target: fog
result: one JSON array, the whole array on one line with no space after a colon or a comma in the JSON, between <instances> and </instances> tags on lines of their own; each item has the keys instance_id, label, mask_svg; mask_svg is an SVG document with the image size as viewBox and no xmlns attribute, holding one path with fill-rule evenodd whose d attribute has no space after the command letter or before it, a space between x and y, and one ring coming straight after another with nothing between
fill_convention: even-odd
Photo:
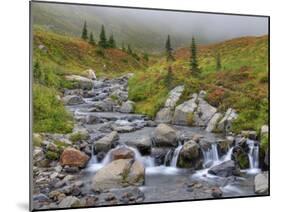
<instances>
[{"instance_id":1,"label":"fog","mask_svg":"<svg viewBox=\"0 0 281 212\"><path fill-rule=\"evenodd\" d=\"M199 44L204 44L217 42L243 36L258 36L268 34L268 19L265 17L232 15L212 14L191 12L178 12L155 10L134 9L75 5L59 4L35 3L33 7L34 21L35 24L47 25L52 27L59 31L64 31L78 35L81 33L81 26L85 19L96 37L98 36L101 24L104 24L108 33L113 33L116 37L119 43L123 42L132 44L136 47L143 48L149 47L160 48L163 44L168 34L171 36L172 42L175 47L184 46L190 43L190 37L195 36Z\"/></svg>"}]
</instances>

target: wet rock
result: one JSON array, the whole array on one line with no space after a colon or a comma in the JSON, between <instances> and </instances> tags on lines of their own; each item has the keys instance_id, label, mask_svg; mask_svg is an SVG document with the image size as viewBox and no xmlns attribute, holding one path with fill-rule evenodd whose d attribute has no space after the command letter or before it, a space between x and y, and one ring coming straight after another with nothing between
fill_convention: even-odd
<instances>
[{"instance_id":1,"label":"wet rock","mask_svg":"<svg viewBox=\"0 0 281 212\"><path fill-rule=\"evenodd\" d=\"M223 193L220 188L216 187L214 187L211 189L211 193L212 197L217 198L221 198L223 195Z\"/></svg>"},{"instance_id":2,"label":"wet rock","mask_svg":"<svg viewBox=\"0 0 281 212\"><path fill-rule=\"evenodd\" d=\"M68 196L66 197L59 203L59 207L62 208L78 207L81 206L80 200L76 197L72 196Z\"/></svg>"},{"instance_id":3,"label":"wet rock","mask_svg":"<svg viewBox=\"0 0 281 212\"><path fill-rule=\"evenodd\" d=\"M216 141L218 152L218 153L220 157L226 154L230 148L232 144L229 140L225 139L220 139Z\"/></svg>"},{"instance_id":4,"label":"wet rock","mask_svg":"<svg viewBox=\"0 0 281 212\"><path fill-rule=\"evenodd\" d=\"M136 104L132 101L128 100L128 101L122 103L120 110L121 113L132 113L134 110L134 104Z\"/></svg>"},{"instance_id":5,"label":"wet rock","mask_svg":"<svg viewBox=\"0 0 281 212\"><path fill-rule=\"evenodd\" d=\"M133 151L132 150L125 147L121 147L121 148L116 149L111 152L111 156L112 160L125 159L134 159L135 155Z\"/></svg>"},{"instance_id":6,"label":"wet rock","mask_svg":"<svg viewBox=\"0 0 281 212\"><path fill-rule=\"evenodd\" d=\"M84 102L83 98L81 96L73 95L67 95L69 96L64 96L62 99L64 103L64 104L69 105L74 105L83 104Z\"/></svg>"},{"instance_id":7,"label":"wet rock","mask_svg":"<svg viewBox=\"0 0 281 212\"><path fill-rule=\"evenodd\" d=\"M79 167L81 168L85 167L89 159L89 156L88 156L84 153L76 149L69 147L65 149L64 150L62 154L61 153L60 163L62 166L66 166L66 165L75 167Z\"/></svg>"},{"instance_id":8,"label":"wet rock","mask_svg":"<svg viewBox=\"0 0 281 212\"><path fill-rule=\"evenodd\" d=\"M77 86L77 88L80 88L86 90L91 90L93 87L93 81L85 77L84 77L77 75L68 75L70 76L66 76L66 79L70 81L75 82Z\"/></svg>"},{"instance_id":9,"label":"wet rock","mask_svg":"<svg viewBox=\"0 0 281 212\"><path fill-rule=\"evenodd\" d=\"M232 158L239 167L241 169L245 169L250 168L250 164L248 154L239 146L235 146L237 147L234 147L232 155Z\"/></svg>"},{"instance_id":10,"label":"wet rock","mask_svg":"<svg viewBox=\"0 0 281 212\"><path fill-rule=\"evenodd\" d=\"M95 152L107 152L114 146L114 142L118 140L119 138L118 133L115 131L112 132L95 142L94 149L95 147Z\"/></svg>"},{"instance_id":11,"label":"wet rock","mask_svg":"<svg viewBox=\"0 0 281 212\"><path fill-rule=\"evenodd\" d=\"M139 152L143 155L149 155L151 153L151 149L152 143L150 137L147 136L145 137L134 140L126 142L127 145L137 148Z\"/></svg>"},{"instance_id":12,"label":"wet rock","mask_svg":"<svg viewBox=\"0 0 281 212\"><path fill-rule=\"evenodd\" d=\"M92 188L94 191L98 190L103 190L115 188L120 188L131 185L142 185L144 182L144 166L137 161L134 162L134 161L130 159L118 159L120 160L115 160L110 163L106 166L99 170L95 175L92 180Z\"/></svg>"},{"instance_id":13,"label":"wet rock","mask_svg":"<svg viewBox=\"0 0 281 212\"><path fill-rule=\"evenodd\" d=\"M109 201L116 200L116 196L114 194L110 193L105 197L106 202L107 201Z\"/></svg>"},{"instance_id":14,"label":"wet rock","mask_svg":"<svg viewBox=\"0 0 281 212\"><path fill-rule=\"evenodd\" d=\"M216 127L218 122L222 116L222 114L220 113L215 113L208 123L206 129L207 132L212 132L214 131Z\"/></svg>"},{"instance_id":15,"label":"wet rock","mask_svg":"<svg viewBox=\"0 0 281 212\"><path fill-rule=\"evenodd\" d=\"M269 190L268 183L268 172L264 172L262 173L261 173L255 176L254 182L255 192L257 194L268 194L268 188Z\"/></svg>"},{"instance_id":16,"label":"wet rock","mask_svg":"<svg viewBox=\"0 0 281 212\"><path fill-rule=\"evenodd\" d=\"M85 206L93 206L97 204L99 199L98 197L94 195L89 195L91 196L87 196L85 199Z\"/></svg>"},{"instance_id":17,"label":"wet rock","mask_svg":"<svg viewBox=\"0 0 281 212\"><path fill-rule=\"evenodd\" d=\"M177 146L177 135L176 130L175 130L169 126L165 124L159 124L156 128L154 132L154 136L153 138L156 146L171 146L173 147Z\"/></svg>"},{"instance_id":18,"label":"wet rock","mask_svg":"<svg viewBox=\"0 0 281 212\"><path fill-rule=\"evenodd\" d=\"M200 146L194 141L191 140L185 143L180 151L177 165L181 168L193 168L198 169L202 167L202 163L203 161L200 152Z\"/></svg>"},{"instance_id":19,"label":"wet rock","mask_svg":"<svg viewBox=\"0 0 281 212\"><path fill-rule=\"evenodd\" d=\"M136 130L135 127L131 126L127 126L129 125L125 126L113 126L113 130L118 132L119 133L126 133L131 132Z\"/></svg>"},{"instance_id":20,"label":"wet rock","mask_svg":"<svg viewBox=\"0 0 281 212\"><path fill-rule=\"evenodd\" d=\"M237 173L236 167L234 161L230 160L228 161L222 162L222 163L215 166L208 170L208 173L211 174L216 175L222 177L228 177L234 175L238 174Z\"/></svg>"}]
</instances>

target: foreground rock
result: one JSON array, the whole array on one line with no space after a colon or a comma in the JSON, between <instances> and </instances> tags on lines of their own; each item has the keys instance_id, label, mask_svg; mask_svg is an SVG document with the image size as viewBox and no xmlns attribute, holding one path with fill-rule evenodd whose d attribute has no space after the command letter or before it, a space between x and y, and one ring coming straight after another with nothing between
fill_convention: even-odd
<instances>
[{"instance_id":1,"label":"foreground rock","mask_svg":"<svg viewBox=\"0 0 281 212\"><path fill-rule=\"evenodd\" d=\"M154 141L156 146L175 146L173 147L177 146L177 139L176 130L175 130L169 126L165 124L159 124L156 128L154 132Z\"/></svg>"},{"instance_id":2,"label":"foreground rock","mask_svg":"<svg viewBox=\"0 0 281 212\"><path fill-rule=\"evenodd\" d=\"M238 172L235 165L234 161L230 160L222 163L213 167L209 170L208 171L209 174L211 174L222 177L228 177L233 175L237 175L238 173Z\"/></svg>"},{"instance_id":3,"label":"foreground rock","mask_svg":"<svg viewBox=\"0 0 281 212\"><path fill-rule=\"evenodd\" d=\"M85 167L90 158L84 153L76 149L69 147L65 149L61 155L60 162L61 165L64 166L78 167L82 168Z\"/></svg>"},{"instance_id":4,"label":"foreground rock","mask_svg":"<svg viewBox=\"0 0 281 212\"><path fill-rule=\"evenodd\" d=\"M268 172L263 172L265 173L261 173L255 176L254 184L255 186L255 193L260 194L268 194Z\"/></svg>"},{"instance_id":5,"label":"foreground rock","mask_svg":"<svg viewBox=\"0 0 281 212\"><path fill-rule=\"evenodd\" d=\"M110 133L97 141L96 141L94 146L95 148L95 152L105 152L105 153L109 151L114 145L114 142L118 140L119 138L118 133L115 131L114 131Z\"/></svg>"},{"instance_id":6,"label":"foreground rock","mask_svg":"<svg viewBox=\"0 0 281 212\"><path fill-rule=\"evenodd\" d=\"M120 188L132 185L134 186L138 186L143 185L144 181L145 172L144 167L140 162L132 160L133 159L118 159L120 160L115 160L110 163L106 166L99 170L95 175L92 180L92 189L95 191L105 190L115 188Z\"/></svg>"},{"instance_id":7,"label":"foreground rock","mask_svg":"<svg viewBox=\"0 0 281 212\"><path fill-rule=\"evenodd\" d=\"M68 75L70 76L66 76L66 79L75 83L77 88L80 88L84 90L91 90L93 87L93 81L85 77L84 77L77 75Z\"/></svg>"},{"instance_id":8,"label":"foreground rock","mask_svg":"<svg viewBox=\"0 0 281 212\"><path fill-rule=\"evenodd\" d=\"M121 147L117 149L116 149L111 152L111 156L112 160L125 159L134 159L135 155L135 153L130 149L125 147Z\"/></svg>"}]
</instances>

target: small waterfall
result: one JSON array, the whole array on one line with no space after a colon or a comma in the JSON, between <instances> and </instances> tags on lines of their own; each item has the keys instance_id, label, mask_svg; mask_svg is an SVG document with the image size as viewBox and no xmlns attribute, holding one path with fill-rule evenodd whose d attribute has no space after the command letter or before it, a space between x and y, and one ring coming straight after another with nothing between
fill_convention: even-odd
<instances>
[{"instance_id":1,"label":"small waterfall","mask_svg":"<svg viewBox=\"0 0 281 212\"><path fill-rule=\"evenodd\" d=\"M226 155L224 156L223 161L226 161L231 160L232 152L233 154L233 148L235 147L231 147L228 151Z\"/></svg>"},{"instance_id":2,"label":"small waterfall","mask_svg":"<svg viewBox=\"0 0 281 212\"><path fill-rule=\"evenodd\" d=\"M204 159L204 163L205 165L209 163L214 163L219 161L219 159L217 145L216 143L212 143L211 146L211 148L209 148L206 150L202 149Z\"/></svg>"},{"instance_id":3,"label":"small waterfall","mask_svg":"<svg viewBox=\"0 0 281 212\"><path fill-rule=\"evenodd\" d=\"M255 144L255 141L248 139L247 142L248 148L249 146L249 151L248 155L250 164L250 169L258 169L259 167L259 146Z\"/></svg>"},{"instance_id":4,"label":"small waterfall","mask_svg":"<svg viewBox=\"0 0 281 212\"><path fill-rule=\"evenodd\" d=\"M172 154L172 149L170 149L166 154L164 160L164 165L167 166L169 165L170 158L171 152Z\"/></svg>"},{"instance_id":5,"label":"small waterfall","mask_svg":"<svg viewBox=\"0 0 281 212\"><path fill-rule=\"evenodd\" d=\"M171 165L169 166L173 167L177 167L177 163L180 151L182 149L182 145L179 145L174 151L171 163Z\"/></svg>"},{"instance_id":6,"label":"small waterfall","mask_svg":"<svg viewBox=\"0 0 281 212\"><path fill-rule=\"evenodd\" d=\"M91 157L90 164L94 164L98 163L98 161L97 157L94 153L94 143L92 146Z\"/></svg>"}]
</instances>

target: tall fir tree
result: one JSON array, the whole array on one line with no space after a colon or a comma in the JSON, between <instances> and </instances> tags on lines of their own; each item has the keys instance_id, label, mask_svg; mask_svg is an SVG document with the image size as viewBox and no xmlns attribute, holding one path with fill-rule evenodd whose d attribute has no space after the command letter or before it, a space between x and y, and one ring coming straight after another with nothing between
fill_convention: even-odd
<instances>
[{"instance_id":1,"label":"tall fir tree","mask_svg":"<svg viewBox=\"0 0 281 212\"><path fill-rule=\"evenodd\" d=\"M98 43L100 47L105 48L109 47L108 46L107 39L106 40L106 35L104 27L104 25L102 25L100 34L100 38L99 43Z\"/></svg>"},{"instance_id":2,"label":"tall fir tree","mask_svg":"<svg viewBox=\"0 0 281 212\"><path fill-rule=\"evenodd\" d=\"M193 72L191 73L195 75L199 74L199 69L197 59L197 49L195 39L196 38L192 37L191 48L190 46L191 50L190 63L190 70Z\"/></svg>"},{"instance_id":3,"label":"tall fir tree","mask_svg":"<svg viewBox=\"0 0 281 212\"><path fill-rule=\"evenodd\" d=\"M116 48L116 45L113 34L112 33L108 41L108 47L111 48Z\"/></svg>"},{"instance_id":4,"label":"tall fir tree","mask_svg":"<svg viewBox=\"0 0 281 212\"><path fill-rule=\"evenodd\" d=\"M164 79L165 86L170 90L172 87L173 77L173 73L172 68L169 64L168 68L167 73Z\"/></svg>"},{"instance_id":5,"label":"tall fir tree","mask_svg":"<svg viewBox=\"0 0 281 212\"><path fill-rule=\"evenodd\" d=\"M221 64L221 60L220 53L217 53L216 56L216 70L219 71L220 71L222 67Z\"/></svg>"},{"instance_id":6,"label":"tall fir tree","mask_svg":"<svg viewBox=\"0 0 281 212\"><path fill-rule=\"evenodd\" d=\"M166 42L165 48L166 48L167 61L174 61L175 60L173 56L172 51L173 50L171 46L170 35L168 35Z\"/></svg>"},{"instance_id":7,"label":"tall fir tree","mask_svg":"<svg viewBox=\"0 0 281 212\"><path fill-rule=\"evenodd\" d=\"M89 39L88 38L87 24L85 20L83 27L81 38L85 40Z\"/></svg>"},{"instance_id":8,"label":"tall fir tree","mask_svg":"<svg viewBox=\"0 0 281 212\"><path fill-rule=\"evenodd\" d=\"M93 33L91 31L89 39L89 43L92 45L95 45L96 44L93 36Z\"/></svg>"}]
</instances>

